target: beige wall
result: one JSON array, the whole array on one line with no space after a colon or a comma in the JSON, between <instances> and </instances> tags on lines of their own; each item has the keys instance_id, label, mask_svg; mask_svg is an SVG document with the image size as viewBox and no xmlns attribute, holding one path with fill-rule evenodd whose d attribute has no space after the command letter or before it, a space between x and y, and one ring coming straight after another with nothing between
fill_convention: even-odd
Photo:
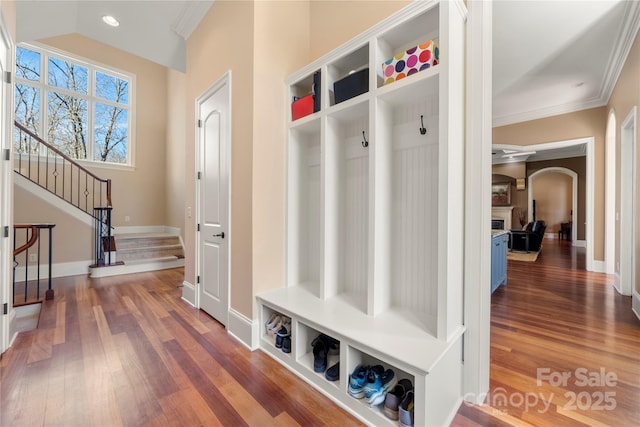
<instances>
[{"instance_id":1,"label":"beige wall","mask_svg":"<svg viewBox=\"0 0 640 427\"><path fill-rule=\"evenodd\" d=\"M0 9L5 24L6 24L8 32L12 39L15 44L16 30L16 6L14 0L2 0L0 3Z\"/></svg>"},{"instance_id":2,"label":"beige wall","mask_svg":"<svg viewBox=\"0 0 640 427\"><path fill-rule=\"evenodd\" d=\"M286 77L309 62L309 30L310 10L309 3L296 1L256 2L254 12L254 64L253 127L254 131L253 160L253 294L284 286L285 276L285 253L286 135L285 126L290 106L284 81ZM253 315L258 316L255 306Z\"/></svg>"},{"instance_id":3,"label":"beige wall","mask_svg":"<svg viewBox=\"0 0 640 427\"><path fill-rule=\"evenodd\" d=\"M622 71L607 105L607 112L611 111L615 112L617 125L616 134L616 212L620 211L620 145L621 125L634 106L640 106L640 35L637 35ZM636 258L635 265L640 265L640 248L638 244L640 240L640 210L636 210L634 242ZM635 290L640 294L640 274L636 274ZM638 197L637 190L640 185L640 173L636 170L636 201ZM636 142L636 168L640 164L640 151ZM620 257L618 245L616 249L616 258L615 269L619 273L618 265ZM640 126L636 126L636 141L640 141ZM619 242L619 222L616 222L616 241Z\"/></svg>"},{"instance_id":4,"label":"beige wall","mask_svg":"<svg viewBox=\"0 0 640 427\"><path fill-rule=\"evenodd\" d=\"M254 3L247 1L216 1L187 42L186 81L186 124L195 124L195 100L228 71L232 71L231 93L232 97L232 110L231 219L231 235L230 304L232 308L247 316L252 317L253 294L252 289L252 226L253 104L253 81ZM185 205L195 210L195 126L186 125L185 154L186 163L185 174ZM185 218L185 280L191 284L195 283L195 217L195 213L193 218Z\"/></svg>"},{"instance_id":5,"label":"beige wall","mask_svg":"<svg viewBox=\"0 0 640 427\"><path fill-rule=\"evenodd\" d=\"M604 172L605 154L605 132L607 117L607 107L600 107L566 114L499 127L493 129L493 144L518 145L524 146L587 137L594 137L594 248L594 260L604 260L604 186L605 176Z\"/></svg>"},{"instance_id":6,"label":"beige wall","mask_svg":"<svg viewBox=\"0 0 640 427\"><path fill-rule=\"evenodd\" d=\"M52 259L54 264L82 261L92 261L94 256L93 237L93 227L70 217L67 213L42 201L39 197L28 191L23 190L20 186L15 185L14 190L14 210L20 210L20 219L13 218L15 223L50 223L55 225L52 231L53 240ZM48 233L43 232L41 245L48 245L46 237ZM48 252L43 246L41 254L45 257ZM19 209L26 206L38 208L30 209ZM20 265L24 265L22 260Z\"/></svg>"},{"instance_id":7,"label":"beige wall","mask_svg":"<svg viewBox=\"0 0 640 427\"><path fill-rule=\"evenodd\" d=\"M577 208L578 212L573 214L573 225L576 229L576 236L578 240L582 240L586 239L586 229L585 225L586 219L586 157L571 158L532 162L527 162L527 177L540 170L553 167L560 167L569 169L577 174L578 185L577 192L578 193ZM537 215L539 219L546 219L540 215ZM566 218L563 222L567 220Z\"/></svg>"},{"instance_id":8,"label":"beige wall","mask_svg":"<svg viewBox=\"0 0 640 427\"><path fill-rule=\"evenodd\" d=\"M167 114L168 118L166 128L166 163L165 167L166 189L165 211L166 215L165 225L181 229L184 239L184 231L186 210L185 203L185 150L186 118L184 113L187 108L186 99L184 95L187 83L185 74L174 70L168 70L168 79L167 96L171 95L167 104Z\"/></svg>"},{"instance_id":9,"label":"beige wall","mask_svg":"<svg viewBox=\"0 0 640 427\"><path fill-rule=\"evenodd\" d=\"M353 0L343 1L311 0L311 19L309 25L311 33L310 58L316 59L329 52L405 6L412 2L404 0Z\"/></svg>"},{"instance_id":10,"label":"beige wall","mask_svg":"<svg viewBox=\"0 0 640 427\"><path fill-rule=\"evenodd\" d=\"M572 196L572 179L568 175L556 172L550 172L535 176L532 180L532 197L536 202L536 217L545 221L547 227L545 233L557 233L560 229L560 224L570 220L570 212L572 208L573 197Z\"/></svg>"}]
</instances>

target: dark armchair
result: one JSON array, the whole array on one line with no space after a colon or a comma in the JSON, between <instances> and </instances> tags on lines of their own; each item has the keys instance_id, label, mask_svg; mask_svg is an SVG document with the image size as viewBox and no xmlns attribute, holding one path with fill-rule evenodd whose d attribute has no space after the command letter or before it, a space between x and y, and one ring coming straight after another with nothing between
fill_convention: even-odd
<instances>
[{"instance_id":1,"label":"dark armchair","mask_svg":"<svg viewBox=\"0 0 640 427\"><path fill-rule=\"evenodd\" d=\"M545 221L535 221L535 222L528 224L524 230L511 230L511 241L510 247L511 251L536 252L540 250L546 227Z\"/></svg>"}]
</instances>

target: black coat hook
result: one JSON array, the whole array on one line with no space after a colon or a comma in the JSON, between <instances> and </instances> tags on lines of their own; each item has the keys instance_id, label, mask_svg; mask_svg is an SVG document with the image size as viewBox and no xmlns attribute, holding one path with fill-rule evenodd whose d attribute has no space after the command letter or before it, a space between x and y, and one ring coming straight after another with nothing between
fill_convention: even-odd
<instances>
[{"instance_id":1,"label":"black coat hook","mask_svg":"<svg viewBox=\"0 0 640 427\"><path fill-rule=\"evenodd\" d=\"M362 145L364 148L368 147L369 143L366 139L365 133L364 129L362 133L363 134L363 138Z\"/></svg>"},{"instance_id":2,"label":"black coat hook","mask_svg":"<svg viewBox=\"0 0 640 427\"><path fill-rule=\"evenodd\" d=\"M425 135L427 133L427 129L424 127L423 116L423 115L420 116L421 122L421 127L419 129L421 135Z\"/></svg>"}]
</instances>

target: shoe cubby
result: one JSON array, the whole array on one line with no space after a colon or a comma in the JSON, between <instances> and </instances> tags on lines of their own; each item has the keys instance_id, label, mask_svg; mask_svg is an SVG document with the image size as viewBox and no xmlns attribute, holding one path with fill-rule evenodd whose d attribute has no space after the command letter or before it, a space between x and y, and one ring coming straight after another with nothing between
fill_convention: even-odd
<instances>
[{"instance_id":1,"label":"shoe cubby","mask_svg":"<svg viewBox=\"0 0 640 427\"><path fill-rule=\"evenodd\" d=\"M322 339L323 332L309 326L302 322L298 322L297 327L296 354L296 362L303 370L307 371L309 375L314 381L327 386L333 387L337 390L343 382L341 377L334 381L330 381L326 376L326 371L340 361L340 341L335 339L328 334L323 334L330 339L333 340L333 344L337 343L337 347ZM322 341L326 345L327 357L327 363L322 371L316 370L316 356L314 353L314 342L317 340Z\"/></svg>"},{"instance_id":2,"label":"shoe cubby","mask_svg":"<svg viewBox=\"0 0 640 427\"><path fill-rule=\"evenodd\" d=\"M368 425L396 425L378 410L348 395L348 377L359 364L378 365L393 369L398 378L408 378L415 386L415 425L449 425L462 399L463 277L465 98L465 36L466 8L463 1L411 2L397 13L290 76L285 82L292 97L309 93L314 74L321 71L321 110L287 123L287 159L286 276L284 286L256 296L267 317L270 310L287 313L293 318L292 356L284 357L266 340L260 340L264 350ZM341 348L339 359L341 369L339 382L331 383L313 369L313 341L321 332L340 341ZM435 55L435 46L439 51L438 62L401 77L393 73L385 85L382 64L389 59L410 61L408 55L426 52ZM334 84L342 79L368 68L366 91L336 102ZM420 47L429 40L436 44Z\"/></svg>"},{"instance_id":3,"label":"shoe cubby","mask_svg":"<svg viewBox=\"0 0 640 427\"><path fill-rule=\"evenodd\" d=\"M287 270L288 286L302 286L314 295L320 296L321 254L323 245L321 215L322 198L321 189L321 153L320 120L314 120L290 129L290 143L288 147L289 170L288 181L289 194L288 217L289 230L288 235Z\"/></svg>"},{"instance_id":4,"label":"shoe cubby","mask_svg":"<svg viewBox=\"0 0 640 427\"><path fill-rule=\"evenodd\" d=\"M383 412L384 400L379 404L372 406L367 402L367 397L357 398L349 393L349 383L351 376L359 367L364 366L372 367L375 366L381 366L384 371L391 369L394 373L394 377L387 391L391 391L400 379L408 379L414 388L416 383L416 379L414 375L387 362L371 355L352 346L348 346L346 350L346 364L348 376L346 380L346 394L360 405L361 409L366 411L370 411L379 421L374 424L379 425L383 425L387 423L391 425L397 425L397 422L385 416Z\"/></svg>"},{"instance_id":5,"label":"shoe cubby","mask_svg":"<svg viewBox=\"0 0 640 427\"><path fill-rule=\"evenodd\" d=\"M291 317L283 314L267 306L261 306L261 328L260 339L262 346L268 348L269 351L281 358L287 359L291 357L291 353L293 349L293 327ZM287 328L289 335L278 338L278 333L285 324L288 324ZM288 339L288 343L284 342Z\"/></svg>"},{"instance_id":6,"label":"shoe cubby","mask_svg":"<svg viewBox=\"0 0 640 427\"><path fill-rule=\"evenodd\" d=\"M345 98L342 103L357 99L358 95L350 97L350 93L345 95L344 88L347 92L351 92L359 88L363 89L365 94L369 92L369 73L364 70L369 68L369 44L366 43L350 52L332 61L327 64L327 85L329 106L340 105L340 97ZM339 86L342 83L343 94L338 94L338 99L336 98L335 87L337 81ZM366 84L366 90L364 90L363 84Z\"/></svg>"}]
</instances>

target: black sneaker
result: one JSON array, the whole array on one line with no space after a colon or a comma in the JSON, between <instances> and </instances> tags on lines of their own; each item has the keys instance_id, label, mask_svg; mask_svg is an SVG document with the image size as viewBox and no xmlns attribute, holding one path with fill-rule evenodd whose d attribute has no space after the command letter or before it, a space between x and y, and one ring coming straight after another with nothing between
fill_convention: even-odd
<instances>
[{"instance_id":1,"label":"black sneaker","mask_svg":"<svg viewBox=\"0 0 640 427\"><path fill-rule=\"evenodd\" d=\"M314 364L314 372L321 373L325 371L327 366L327 360L328 352L324 341L319 339L315 339L313 344Z\"/></svg>"},{"instance_id":2,"label":"black sneaker","mask_svg":"<svg viewBox=\"0 0 640 427\"><path fill-rule=\"evenodd\" d=\"M332 366L327 370L325 374L325 378L329 381L335 381L339 379L340 367L340 363L338 362Z\"/></svg>"},{"instance_id":3,"label":"black sneaker","mask_svg":"<svg viewBox=\"0 0 640 427\"><path fill-rule=\"evenodd\" d=\"M291 353L291 337L289 336L285 337L282 337L282 351L285 353Z\"/></svg>"}]
</instances>

